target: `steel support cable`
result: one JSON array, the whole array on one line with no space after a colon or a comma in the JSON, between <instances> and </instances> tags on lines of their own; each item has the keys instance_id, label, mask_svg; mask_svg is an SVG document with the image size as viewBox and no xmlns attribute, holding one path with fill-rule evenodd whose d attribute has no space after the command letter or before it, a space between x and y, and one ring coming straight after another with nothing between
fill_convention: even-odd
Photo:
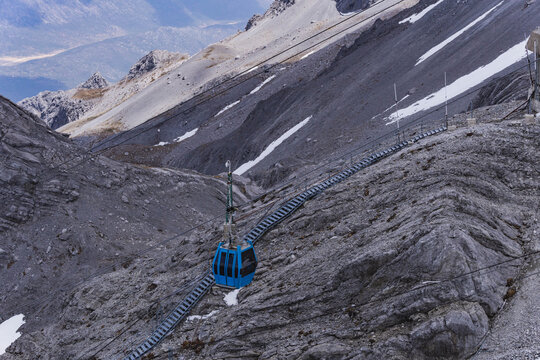
<instances>
[{"instance_id":1,"label":"steel support cable","mask_svg":"<svg viewBox=\"0 0 540 360\"><path fill-rule=\"evenodd\" d=\"M142 253L148 252L158 246L171 241L192 231L220 217L218 216L198 225L191 228L171 238L166 239L162 241L157 244L146 249ZM111 265L108 269L106 268L102 270L102 271L92 275L84 280L81 281L74 286L67 290L66 293L72 290L90 279L107 273L111 270L114 270L115 265ZM418 118L408 123L408 128L411 124L416 123L421 119L443 108L442 106L425 114L424 114ZM475 89L464 94L457 98L455 98L448 104L451 104L479 90ZM370 142L373 143L387 136L393 135L396 132L392 131ZM309 171L306 175L323 167L327 165L323 165ZM239 206L247 205L252 202L258 201L259 198L247 202ZM294 178L281 185L282 187L298 178ZM520 70L527 65L518 68L510 73L510 74ZM135 259L138 257L136 253L133 259ZM496 80L499 78L495 78L490 81ZM365 145L360 148L364 148L367 146ZM352 151L358 151L358 147L357 149ZM45 309L43 306L41 310ZM347 153L350 154L351 152Z\"/></svg>"},{"instance_id":2,"label":"steel support cable","mask_svg":"<svg viewBox=\"0 0 540 360\"><path fill-rule=\"evenodd\" d=\"M340 160L362 150L369 150L369 146L372 146L376 143L385 140L390 139L391 137L396 135L397 130L392 130L375 139L371 140L367 143L338 155L332 154L333 159L327 158L320 161L323 162L328 161L329 164L336 161ZM400 129L400 131L408 130L412 125L417 125L425 118L443 109L447 106L443 103L442 105L424 113L420 116L406 123L407 124ZM481 85L478 86L464 93L457 97L454 97L451 101L447 101L449 106L473 94L481 89ZM323 164L300 175L290 180L298 180L318 170L327 166L328 164ZM518 72L529 65L525 65L517 68L508 74L493 78L489 81L495 81L499 80L503 77ZM287 182L279 186L283 187L289 183ZM458 115L455 112L453 116ZM518 110L517 108L514 112Z\"/></svg>"},{"instance_id":3,"label":"steel support cable","mask_svg":"<svg viewBox=\"0 0 540 360\"><path fill-rule=\"evenodd\" d=\"M134 326L138 322L144 318L138 316L132 323L127 324L117 331L117 335L111 339L107 339L99 343L93 348L96 348L103 344L105 344L93 353L87 358L91 359L97 355L105 349L111 344L115 341L119 339L123 334ZM172 292L167 295L156 300L151 304L150 303L148 311L153 307L158 304L162 301L180 293L184 291L189 288L193 288L195 283L200 281L203 277L199 277L194 280L188 281L179 289ZM76 359L80 359L86 355L82 354ZM93 349L89 352L94 351Z\"/></svg>"},{"instance_id":4,"label":"steel support cable","mask_svg":"<svg viewBox=\"0 0 540 360\"><path fill-rule=\"evenodd\" d=\"M146 129L124 140L119 143L105 148L93 153L96 148L122 135L123 133L116 134L93 147L84 153L65 160L58 164L54 167L42 170L41 174L59 169L62 166L78 158L83 157L83 159L74 165L62 171L67 171L88 161L115 147L119 146L136 137L178 116L179 115L173 115ZM331 36L299 52L280 62L274 64L269 69L279 65L312 48L317 46L326 41L354 27L399 4L406 0L402 0L360 21L355 23ZM184 112L192 110L203 103L212 99L217 96L222 94L235 87L265 72L261 71L249 77L217 94L202 100L201 102L182 111ZM267 61L274 58L315 37L325 32L324 30L297 44L292 46L285 50L261 62L258 66L262 65ZM358 15L363 13L359 12L329 27L326 31ZM207 92L212 91L217 87L223 85L220 83L196 96L201 96ZM233 80L250 70L247 70L226 81ZM490 81L494 81L499 79L503 76L492 78ZM137 127L142 126L153 119L149 119ZM46 181L50 178L45 178L40 181ZM515 70L516 71L520 70L521 67ZM528 64L523 66L527 68Z\"/></svg>"},{"instance_id":5,"label":"steel support cable","mask_svg":"<svg viewBox=\"0 0 540 360\"><path fill-rule=\"evenodd\" d=\"M276 62L264 70L253 74L237 83L236 83L222 91L211 95L210 97L204 99L199 103L185 109L181 112L188 112L194 109L198 106L226 92L271 69L281 65L306 51L316 47L333 38L365 22L374 18L384 12L400 4L407 0L400 0L400 1L383 9L380 10L364 19L354 23L330 36L294 54L283 60ZM260 62L250 69L246 70L232 78L231 81L236 79L242 75L249 74L251 69L256 68L308 41L312 40L318 36L357 16L363 14L363 12L358 12L319 32L296 44ZM137 136L165 123L166 122L178 116L179 115L172 115L172 116L161 121L157 124L141 132L126 140L126 142ZM105 139L102 143L96 145L94 149L113 139ZM216 84L215 86L206 91L208 92L223 84ZM106 150L124 143L123 141L119 144L104 149ZM117 134L114 136L121 136L121 134Z\"/></svg>"},{"instance_id":6,"label":"steel support cable","mask_svg":"<svg viewBox=\"0 0 540 360\"><path fill-rule=\"evenodd\" d=\"M198 287L200 292L192 291L161 324L151 335L125 358L127 360L136 360L159 344L187 315L193 306L195 306L204 296L215 282L209 270L205 278ZM314 197L319 193L327 189L353 175L360 170L397 152L400 147L393 147L384 152L384 154L380 153L368 165L364 165L354 171L350 169L335 175L333 179L316 192L313 187L296 197L297 201L296 205L292 206L293 199L289 200L289 206L285 205L266 218L267 222L265 226L262 226L266 221L261 222L258 226L252 229L244 238L250 239L254 243L271 229L293 213L304 203ZM440 128L435 131L425 132L423 136L430 136L446 129Z\"/></svg>"},{"instance_id":7,"label":"steel support cable","mask_svg":"<svg viewBox=\"0 0 540 360\"><path fill-rule=\"evenodd\" d=\"M450 279L443 280L439 280L436 284L440 284L441 282L450 281L454 281L457 279L466 275L474 274L490 268L514 261L521 257L516 257L518 258L513 258L499 263L494 265L487 266L483 268L477 269ZM409 290L410 291L416 291L425 287L434 285L433 283L429 283ZM281 222L284 218L275 221L273 226L271 224L263 234L270 230L274 226ZM539 252L530 253L523 256L530 256L535 254ZM290 213L286 217L288 216L297 210L296 208L290 211ZM391 152L384 156L385 157L389 156L394 153ZM208 272L203 275L203 277L210 273ZM304 202L310 200L307 197ZM354 173L347 176L348 177L353 175ZM375 301L381 301L379 298ZM523 105L519 105L517 109ZM169 334L167 333L163 338ZM346 170L342 171L343 172Z\"/></svg>"},{"instance_id":8,"label":"steel support cable","mask_svg":"<svg viewBox=\"0 0 540 360\"><path fill-rule=\"evenodd\" d=\"M532 258L540 255L540 251L534 251L514 258L496 263L477 269L456 275L450 278L438 280L423 280L425 281L430 281L416 287L381 297L368 300L358 304L355 304L355 310L369 305L379 304L390 299L413 293L443 284L450 283L468 276L472 276L485 275L495 271L495 268L521 259ZM344 313L344 309L342 308L327 311L322 314L302 319L294 319L298 323L308 321L313 319L335 314ZM264 329L259 329L257 330L248 330L244 336L252 336L253 334L268 331ZM515 280L520 280L540 274L540 272L536 272Z\"/></svg>"},{"instance_id":9,"label":"steel support cable","mask_svg":"<svg viewBox=\"0 0 540 360\"><path fill-rule=\"evenodd\" d=\"M158 247L186 235L190 232L221 218L223 217L220 215L207 220L184 231L171 237L165 239L153 245L149 246L145 249L135 253L125 260L134 260L141 257L143 255L148 253ZM116 264L111 264L100 271L78 282L65 291L66 293L70 292L74 289L88 281L94 278L108 273L116 268ZM254 203L260 199L262 195L257 198L243 203L238 206L240 208ZM298 179L294 178L289 180L280 186L285 186ZM311 170L308 174L314 171L320 170L323 166L320 166ZM367 146L373 143L379 139L375 139L366 145ZM271 191L265 194L267 195L273 191ZM389 135L393 135L392 131ZM383 138L383 136L379 138Z\"/></svg>"},{"instance_id":10,"label":"steel support cable","mask_svg":"<svg viewBox=\"0 0 540 360\"><path fill-rule=\"evenodd\" d=\"M358 25L368 20L372 17L376 15L375 14L335 34L316 44L309 47L294 55L287 59L288 60L314 47L319 45L324 42L338 35L342 32L346 31L353 27ZM198 225L172 238L166 239L159 243L155 246L146 250L149 251L159 245L170 241L186 234L197 228L198 228L207 223L214 220L220 217L216 217ZM321 31L321 32L317 34L282 52L277 54L270 58L270 59L274 58L295 47L319 35L325 31ZM81 155L77 155L77 156L73 158L63 162L57 165L56 168L48 169L45 171L51 171L57 169L61 166L64 165L73 160L81 157ZM86 159L84 159L71 168L65 169L62 171L66 171L87 161L96 156L100 155L99 151ZM92 278L107 273L108 271L96 274L88 278L83 281L78 283L70 289L71 290ZM326 30L326 31L356 16L362 13L358 13L353 15L337 24L335 24L331 27ZM104 149L103 151L105 151L122 144L127 141L132 140L129 138L123 142L113 146ZM382 12L387 10L392 7L397 5L406 0L404 0L380 11ZM250 79L263 73L263 71L255 74L249 78L244 80L244 82ZM478 90L479 89L475 89L475 90L463 95L458 99L460 99ZM237 77L244 74L250 70L247 70L235 76ZM174 117L165 120L158 124L158 126L169 120ZM192 107L193 108L202 104L202 102ZM266 61L262 61L258 66L262 65ZM426 116L436 111L433 111L423 116ZM311 171L312 172L317 170L321 168L320 167ZM229 90L233 87L230 88L223 91L225 92ZM209 98L205 100L206 102L212 98ZM493 81L498 79L496 78L490 80ZM232 87L240 85L238 83ZM136 135L134 136L139 136L142 132ZM278 65L274 64L271 68ZM214 87L223 85L219 84ZM115 267L112 265L111 270ZM519 67L516 71L521 69ZM455 100L449 103L457 101ZM436 110L437 112L440 108ZM231 78L234 79L235 77ZM148 131L149 129L145 130Z\"/></svg>"},{"instance_id":11,"label":"steel support cable","mask_svg":"<svg viewBox=\"0 0 540 360\"><path fill-rule=\"evenodd\" d=\"M360 150L370 149L369 147L384 139L390 138L395 135L395 129L385 134L344 154L337 156L332 155L321 161L323 164L295 178L290 179L279 186L282 187L287 185L294 181L306 176L327 166L325 163L328 159L330 164L331 163ZM154 245L150 246L144 250L135 254L128 259L134 260L160 246L177 239L217 219L221 218L221 216L217 216L195 226L169 238L163 240ZM66 292L69 292L89 280L95 277L107 274L115 268L114 263L101 271L81 281L69 288ZM407 128L414 124L416 124L424 118L443 109L446 105L442 105L437 108L421 115L421 116L409 122L405 125ZM475 89L465 93L449 102L447 103L450 105L470 95L479 89ZM239 205L240 208L251 204L259 200L263 195ZM525 67L525 65L511 72L510 74L518 71ZM273 191L269 191L266 195Z\"/></svg>"},{"instance_id":12,"label":"steel support cable","mask_svg":"<svg viewBox=\"0 0 540 360\"><path fill-rule=\"evenodd\" d=\"M514 258L504 261L488 266L468 272L469 273L459 275L452 278L443 280L439 280L438 283L449 281L454 281L463 276L468 275L475 274L489 269L495 266L499 266L503 264L511 262L516 260L518 258ZM298 209L297 208L290 210L290 213L279 219L275 219L274 224L269 225L263 234L272 228L276 224L277 224L292 213ZM136 359L143 354L150 350L149 347L145 352L139 353L140 355L137 355L134 353L125 359ZM409 291L416 291L421 290L423 287L432 286L434 285L429 283L418 287L414 288ZM381 156L379 160L392 154L399 151L395 149ZM427 136L432 135L438 132L432 133L434 132L430 131L423 134L423 136ZM306 197L302 202L302 204L310 199L311 197ZM324 190L334 185L334 183L325 186ZM313 187L308 190L306 190L303 194L309 193L310 190L314 188ZM352 176L354 172L345 176L345 178ZM530 256L534 255L532 252L523 256ZM342 172L341 174L349 171L350 169ZM254 240L256 240L261 236L261 234ZM382 299L376 299L376 301L380 301ZM339 174L333 177L336 178ZM315 196L317 193L311 196Z\"/></svg>"},{"instance_id":13,"label":"steel support cable","mask_svg":"<svg viewBox=\"0 0 540 360\"><path fill-rule=\"evenodd\" d=\"M118 146L122 145L127 142L135 138L144 133L164 124L166 122L175 118L180 115L174 115L161 121L157 124L151 126L125 139L118 143L105 148L101 149L93 155L98 155ZM477 91L481 88L482 84L476 86L474 90L469 91L458 98L460 99L473 93ZM200 103L193 106L183 111L184 112L192 110L196 107L205 102L213 98L212 97L205 100ZM222 93L216 94L216 96L220 95L239 85L243 83L243 81L229 88L225 89ZM504 76L508 76L509 75L522 69L529 65L524 65L509 73ZM289 60L302 53L308 48L298 53L283 61L284 62ZM503 76L493 78L489 81L494 81L498 80L503 77ZM279 65L282 63L276 63L269 68L271 68ZM94 149L102 145L100 143L92 148ZM350 26L353 27L361 23L361 22ZM321 43L326 41L330 38L321 41ZM456 101L451 101L453 102L448 102L449 105ZM320 44L316 44L313 46L317 46ZM115 135L121 136L121 134L117 134ZM248 78L246 81L252 78ZM138 126L144 125L145 123ZM258 74L252 76L257 76ZM109 141L109 139L104 141ZM366 19L362 21L366 21ZM349 29L343 30L345 31ZM427 113L429 114L433 112Z\"/></svg>"},{"instance_id":14,"label":"steel support cable","mask_svg":"<svg viewBox=\"0 0 540 360\"><path fill-rule=\"evenodd\" d=\"M516 261L517 260L526 258L538 255L540 251L536 251L525 254L492 264L476 269L463 273L457 275L449 278L438 280L433 280L411 289L394 294L381 298L372 299L359 305L361 306L365 306L373 303L387 300L391 298L407 294L413 292L420 291L430 287L439 285L444 283L451 282L455 281L466 276L470 276L482 273L485 274L494 271L493 268ZM343 310L337 310L333 312L340 312ZM255 332L250 331L250 336ZM328 312L323 315L328 315ZM304 202L309 200L307 198ZM390 156L391 154L385 155Z\"/></svg>"},{"instance_id":15,"label":"steel support cable","mask_svg":"<svg viewBox=\"0 0 540 360\"><path fill-rule=\"evenodd\" d=\"M287 180L287 181L279 186L284 187L292 182L308 175L323 168L329 164L324 164L329 158L329 163L339 160L344 156L347 156L362 149L366 149L381 140L395 135L395 129L371 141L336 158L334 154L322 160L323 164L306 172L298 177ZM183 236L217 219L221 218L221 216L216 216L169 238L163 240L154 245L150 246L144 250L136 253L128 258L127 260L134 260L158 247ZM82 280L65 290L66 294L89 280L99 276L105 275L116 268L116 264L112 264ZM406 127L410 127L413 124L417 123L422 119L444 108L445 105L442 105L437 108L421 115L421 116L407 123ZM448 104L452 104L479 90L475 89L451 100ZM259 197L239 205L239 207L246 206L258 201L263 195L259 196ZM516 72L529 65L525 65L516 69L505 76ZM46 308L46 304L38 310L38 314ZM492 81L502 78L503 76L492 79ZM274 191L273 189L265 194L266 195ZM334 157L334 161L330 158Z\"/></svg>"},{"instance_id":16,"label":"steel support cable","mask_svg":"<svg viewBox=\"0 0 540 360\"><path fill-rule=\"evenodd\" d=\"M491 326L478 344L477 343L477 348L475 352L468 356L467 359L475 359L476 357L483 349L484 344L490 334L492 330ZM498 311L494 318L491 319L491 322L498 321L500 318L501 313L504 309L505 305L508 303L508 299L505 299L502 305ZM540 271L521 276L514 279L514 283L528 278L533 276L540 275Z\"/></svg>"},{"instance_id":17,"label":"steel support cable","mask_svg":"<svg viewBox=\"0 0 540 360\"><path fill-rule=\"evenodd\" d=\"M297 210L300 205L309 200L312 197L306 197L298 207L295 208L290 210L288 214L281 218L276 220L274 220L273 224L269 225L266 229L261 235L260 233L255 240L255 241L263 235L268 231L274 226L281 222L283 219L289 216ZM390 151L381 157L381 159L385 157L387 157L398 151L397 149L392 150L394 151ZM354 175L355 171L353 173L346 175L344 179L353 175ZM429 132L427 132L423 134L426 135L432 135L435 133ZM472 272L477 272L482 270L484 269L478 269ZM327 185L324 189L324 190L331 186L333 185ZM128 358L136 358L133 354ZM349 170L345 170L340 173L341 174L346 172ZM309 192L309 190L305 190L304 194L308 192ZM152 346L153 349L153 347L158 344L157 343ZM338 176L339 174L334 176L334 178ZM508 261L512 261L515 259L510 259L512 260L508 260ZM418 290L418 288L416 288L412 290ZM161 339L165 337L167 335L164 335ZM281 208L285 207L285 205L284 204ZM174 327L173 328L168 331L172 331ZM149 349L145 350L149 352ZM312 189L313 187L309 188ZM317 194L313 195L314 196ZM277 209L276 212L278 211ZM208 271L207 274L209 273Z\"/></svg>"}]
</instances>

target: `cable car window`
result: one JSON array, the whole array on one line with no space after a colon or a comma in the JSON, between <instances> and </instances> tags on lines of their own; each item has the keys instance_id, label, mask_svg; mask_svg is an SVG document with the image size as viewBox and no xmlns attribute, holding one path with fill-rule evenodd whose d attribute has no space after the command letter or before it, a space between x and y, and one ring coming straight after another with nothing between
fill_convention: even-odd
<instances>
[{"instance_id":1,"label":"cable car window","mask_svg":"<svg viewBox=\"0 0 540 360\"><path fill-rule=\"evenodd\" d=\"M218 263L219 257L216 257L216 258L213 265L214 265L214 274L217 274L218 272Z\"/></svg>"},{"instance_id":2,"label":"cable car window","mask_svg":"<svg viewBox=\"0 0 540 360\"><path fill-rule=\"evenodd\" d=\"M229 253L229 256L227 268L227 275L228 277L232 277L233 275L233 271L234 257L235 257L234 253Z\"/></svg>"},{"instance_id":3,"label":"cable car window","mask_svg":"<svg viewBox=\"0 0 540 360\"><path fill-rule=\"evenodd\" d=\"M257 265L253 248L248 249L243 252L242 253L242 268L240 271L241 276L245 276L255 271L256 265Z\"/></svg>"},{"instance_id":4,"label":"cable car window","mask_svg":"<svg viewBox=\"0 0 540 360\"><path fill-rule=\"evenodd\" d=\"M225 275L225 265L227 254L226 250L221 253L219 269L220 270L219 273L221 275Z\"/></svg>"}]
</instances>

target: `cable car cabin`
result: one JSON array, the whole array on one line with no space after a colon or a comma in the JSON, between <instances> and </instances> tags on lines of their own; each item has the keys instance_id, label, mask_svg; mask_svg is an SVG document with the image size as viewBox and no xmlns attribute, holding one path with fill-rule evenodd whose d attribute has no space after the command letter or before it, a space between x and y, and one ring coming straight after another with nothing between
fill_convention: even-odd
<instances>
[{"instance_id":1,"label":"cable car cabin","mask_svg":"<svg viewBox=\"0 0 540 360\"><path fill-rule=\"evenodd\" d=\"M217 285L225 287L236 288L240 288L249 284L253 279L257 264L257 258L253 246L251 242L243 242L237 245L220 242L216 253L214 257L212 267L215 280Z\"/></svg>"},{"instance_id":2,"label":"cable car cabin","mask_svg":"<svg viewBox=\"0 0 540 360\"><path fill-rule=\"evenodd\" d=\"M226 167L228 168L227 187L227 196L225 220L223 227L223 235L225 242L220 242L212 263L212 268L216 284L220 286L232 288L241 288L249 284L253 279L257 263L257 259L252 242L244 240L239 240L236 235L236 228L234 219L235 209L233 199L233 191L231 162L227 160Z\"/></svg>"}]
</instances>

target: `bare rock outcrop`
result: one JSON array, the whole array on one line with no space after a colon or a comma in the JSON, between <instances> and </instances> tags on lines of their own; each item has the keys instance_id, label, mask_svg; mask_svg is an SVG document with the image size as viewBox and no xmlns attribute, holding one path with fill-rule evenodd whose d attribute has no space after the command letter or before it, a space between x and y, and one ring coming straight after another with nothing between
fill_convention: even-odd
<instances>
[{"instance_id":1,"label":"bare rock outcrop","mask_svg":"<svg viewBox=\"0 0 540 360\"><path fill-rule=\"evenodd\" d=\"M142 58L130 68L129 72L125 79L125 80L129 80L140 77L159 68L167 66L171 63L179 61L186 58L188 55L177 53L171 52L164 50L153 50Z\"/></svg>"},{"instance_id":2,"label":"bare rock outcrop","mask_svg":"<svg viewBox=\"0 0 540 360\"><path fill-rule=\"evenodd\" d=\"M35 96L21 100L18 104L26 110L34 114L44 121L49 126L54 130L66 124L77 120L90 110L106 91L109 84L105 78L97 71L87 80L75 89L64 91L44 91Z\"/></svg>"},{"instance_id":3,"label":"bare rock outcrop","mask_svg":"<svg viewBox=\"0 0 540 360\"><path fill-rule=\"evenodd\" d=\"M254 26L263 19L277 16L287 8L295 4L295 0L274 0L267 11L263 15L257 14L253 15L248 21L245 28L246 31Z\"/></svg>"},{"instance_id":4,"label":"bare rock outcrop","mask_svg":"<svg viewBox=\"0 0 540 360\"><path fill-rule=\"evenodd\" d=\"M335 0L338 11L345 13L361 10L365 9L369 7L376 2L378 1L376 0Z\"/></svg>"},{"instance_id":5,"label":"bare rock outcrop","mask_svg":"<svg viewBox=\"0 0 540 360\"><path fill-rule=\"evenodd\" d=\"M93 107L93 102L86 99L74 99L68 92L62 91L44 91L35 96L24 99L18 103L20 106L36 115L54 130L66 124L77 120L89 110Z\"/></svg>"},{"instance_id":6,"label":"bare rock outcrop","mask_svg":"<svg viewBox=\"0 0 540 360\"><path fill-rule=\"evenodd\" d=\"M513 73L504 76L495 80L491 81L481 89L471 102L472 109L492 105L500 104L512 101L525 101L528 97L527 89L529 88L532 80L527 69L517 74Z\"/></svg>"},{"instance_id":7,"label":"bare rock outcrop","mask_svg":"<svg viewBox=\"0 0 540 360\"><path fill-rule=\"evenodd\" d=\"M86 89L98 89L105 88L109 86L109 84L105 78L98 72L97 72L92 75L92 76L79 86L79 88Z\"/></svg>"}]
</instances>

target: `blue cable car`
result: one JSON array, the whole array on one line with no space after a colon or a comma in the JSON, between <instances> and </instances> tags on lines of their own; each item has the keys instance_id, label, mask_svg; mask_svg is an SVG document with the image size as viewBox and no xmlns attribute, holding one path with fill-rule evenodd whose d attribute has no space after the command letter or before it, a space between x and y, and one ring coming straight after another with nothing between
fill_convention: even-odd
<instances>
[{"instance_id":1,"label":"blue cable car","mask_svg":"<svg viewBox=\"0 0 540 360\"><path fill-rule=\"evenodd\" d=\"M226 214L224 228L224 235L225 241L219 243L218 248L213 258L212 269L214 276L217 285L229 288L241 288L251 283L258 263L252 242L243 240L239 241L235 235L235 228L234 215L235 209L233 205L232 176L231 164L228 160L226 164L228 171L228 186Z\"/></svg>"},{"instance_id":2,"label":"blue cable car","mask_svg":"<svg viewBox=\"0 0 540 360\"><path fill-rule=\"evenodd\" d=\"M227 243L220 242L218 249L214 257L213 264L213 271L216 284L226 287L235 288L241 288L251 283L254 277L254 273L257 265L257 258L251 241L244 246L238 245L236 249L228 247Z\"/></svg>"}]
</instances>

